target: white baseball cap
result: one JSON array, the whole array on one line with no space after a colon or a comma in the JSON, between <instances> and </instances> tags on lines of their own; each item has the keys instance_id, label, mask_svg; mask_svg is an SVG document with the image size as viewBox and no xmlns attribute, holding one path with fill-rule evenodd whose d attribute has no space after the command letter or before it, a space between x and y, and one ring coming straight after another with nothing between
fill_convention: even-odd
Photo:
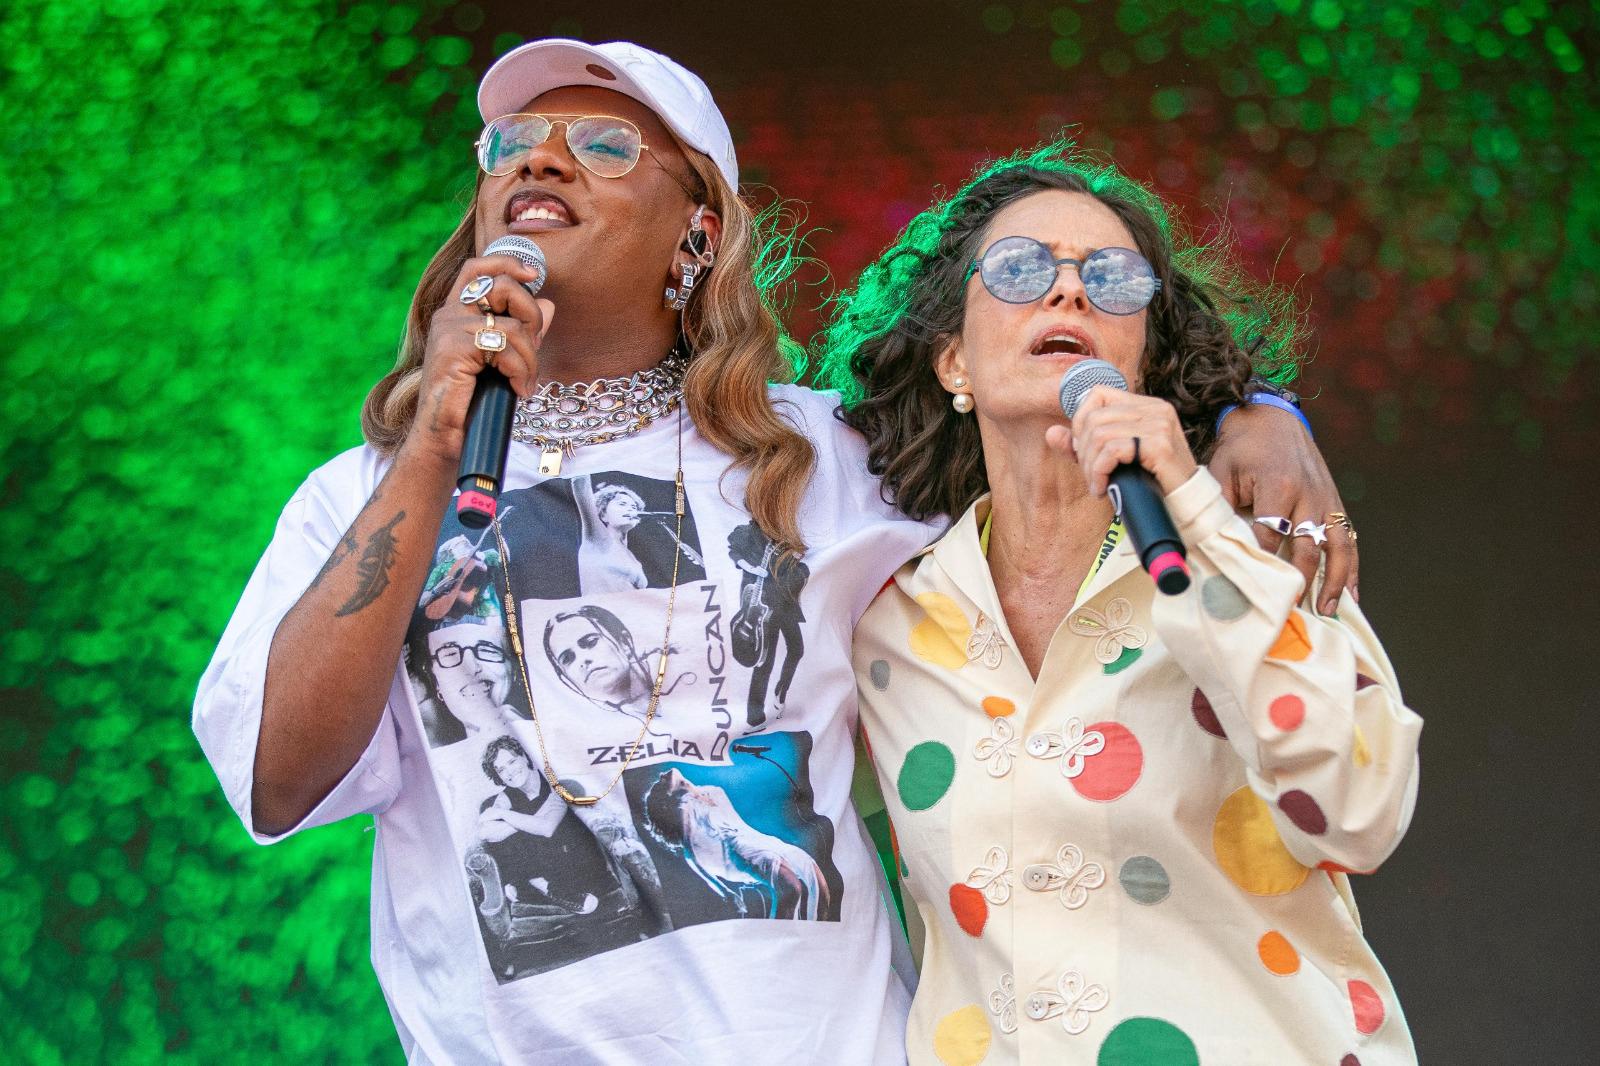
<instances>
[{"instance_id":1,"label":"white baseball cap","mask_svg":"<svg viewBox=\"0 0 1600 1066\"><path fill-rule=\"evenodd\" d=\"M485 122L515 112L548 90L571 85L597 86L622 93L648 106L684 143L710 157L733 189L738 189L738 167L730 131L703 80L668 57L629 42L612 42L595 45L571 39L551 38L526 43L501 56L484 75L478 90L478 108Z\"/></svg>"}]
</instances>

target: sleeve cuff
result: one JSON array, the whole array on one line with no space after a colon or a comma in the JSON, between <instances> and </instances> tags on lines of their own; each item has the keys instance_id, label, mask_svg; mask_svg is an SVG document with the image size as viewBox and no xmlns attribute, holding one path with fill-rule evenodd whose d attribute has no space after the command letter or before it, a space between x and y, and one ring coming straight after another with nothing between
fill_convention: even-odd
<instances>
[{"instance_id":1,"label":"sleeve cuff","mask_svg":"<svg viewBox=\"0 0 1600 1066\"><path fill-rule=\"evenodd\" d=\"M1193 544L1218 531L1236 515L1222 493L1221 486L1202 464L1187 481L1166 495L1165 500L1169 513L1186 544Z\"/></svg>"}]
</instances>

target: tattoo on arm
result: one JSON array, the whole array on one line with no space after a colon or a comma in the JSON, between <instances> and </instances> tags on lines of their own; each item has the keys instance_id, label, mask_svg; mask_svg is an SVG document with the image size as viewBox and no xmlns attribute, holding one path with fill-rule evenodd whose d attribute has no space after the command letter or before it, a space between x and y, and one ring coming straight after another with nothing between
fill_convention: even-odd
<instances>
[{"instance_id":1,"label":"tattoo on arm","mask_svg":"<svg viewBox=\"0 0 1600 1066\"><path fill-rule=\"evenodd\" d=\"M336 617L343 617L358 612L377 600L390 584L390 573L396 558L397 540L392 531L406 515L401 510L387 523L372 533L368 539L366 548L358 562L358 585L354 594L336 613Z\"/></svg>"},{"instance_id":2,"label":"tattoo on arm","mask_svg":"<svg viewBox=\"0 0 1600 1066\"><path fill-rule=\"evenodd\" d=\"M351 555L356 551L359 545L355 538L347 532L336 546L328 559L308 587L308 591L317 588L326 576L334 571Z\"/></svg>"}]
</instances>

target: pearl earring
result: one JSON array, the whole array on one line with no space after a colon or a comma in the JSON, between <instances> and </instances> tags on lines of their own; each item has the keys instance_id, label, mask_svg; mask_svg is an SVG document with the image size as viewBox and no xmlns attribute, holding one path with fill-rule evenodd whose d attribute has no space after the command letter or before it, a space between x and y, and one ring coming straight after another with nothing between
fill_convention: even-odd
<instances>
[{"instance_id":1,"label":"pearl earring","mask_svg":"<svg viewBox=\"0 0 1600 1066\"><path fill-rule=\"evenodd\" d=\"M967 393L957 393L952 398L952 406L957 413L965 414L971 412L974 407L974 402L972 396Z\"/></svg>"}]
</instances>

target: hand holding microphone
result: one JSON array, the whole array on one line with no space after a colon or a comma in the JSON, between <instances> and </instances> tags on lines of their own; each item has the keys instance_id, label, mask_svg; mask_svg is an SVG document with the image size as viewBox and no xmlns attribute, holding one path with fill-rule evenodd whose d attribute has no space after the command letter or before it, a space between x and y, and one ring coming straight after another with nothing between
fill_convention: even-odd
<instances>
[{"instance_id":1,"label":"hand holding microphone","mask_svg":"<svg viewBox=\"0 0 1600 1066\"><path fill-rule=\"evenodd\" d=\"M1141 561L1163 593L1178 594L1190 585L1185 548L1165 507L1163 496L1187 481L1196 468L1175 409L1167 401L1128 392L1125 379L1116 368L1102 360L1090 359L1074 364L1062 379L1059 401L1072 426L1050 428L1046 439L1052 447L1075 454L1094 495L1109 494Z\"/></svg>"}]
</instances>

